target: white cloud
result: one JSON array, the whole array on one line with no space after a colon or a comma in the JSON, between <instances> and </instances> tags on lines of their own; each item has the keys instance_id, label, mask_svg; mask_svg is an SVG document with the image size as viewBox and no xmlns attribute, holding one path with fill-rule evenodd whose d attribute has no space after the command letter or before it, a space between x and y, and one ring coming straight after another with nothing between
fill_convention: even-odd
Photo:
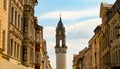
<instances>
[{"instance_id":1,"label":"white cloud","mask_svg":"<svg viewBox=\"0 0 120 69\"><path fill-rule=\"evenodd\" d=\"M66 30L67 40L66 39L67 43L66 41L68 47L67 56L67 69L72 69L72 64L73 54L77 54L76 53L78 54L80 50L82 50L84 47L88 46L88 42L92 36L93 35L93 31L97 25L98 25L102 22L101 21L100 19L90 19L92 20L88 20L81 22L79 22L69 26L65 26ZM47 45L48 53L50 57L50 61L53 68L53 69L57 69L54 67L56 66L55 63L56 65L55 54L55 48L54 50L55 44L55 34L56 30L55 32L55 27L52 27L48 26L50 27L45 27L44 30L44 36L47 41Z\"/></svg>"},{"instance_id":2,"label":"white cloud","mask_svg":"<svg viewBox=\"0 0 120 69\"><path fill-rule=\"evenodd\" d=\"M90 19L92 20L88 20L81 22L75 23L75 24L70 26L66 26L67 33L68 39L79 39L82 38L80 39L85 38L90 38L91 35L93 35L93 31L95 27L101 23L101 20L99 19Z\"/></svg>"},{"instance_id":3,"label":"white cloud","mask_svg":"<svg viewBox=\"0 0 120 69\"><path fill-rule=\"evenodd\" d=\"M88 17L92 16L96 16L100 13L98 11L100 10L97 8L94 9L90 9L82 11L81 10L79 11L63 11L61 12L62 18L66 20L70 19L74 20L72 19L77 19L86 17L90 16ZM58 19L59 17L60 11L51 11L53 12L49 12L44 14L39 17L41 19Z\"/></svg>"},{"instance_id":4,"label":"white cloud","mask_svg":"<svg viewBox=\"0 0 120 69\"><path fill-rule=\"evenodd\" d=\"M46 38L50 38L48 39L55 37L55 27L54 27L46 26L48 27L44 27L43 31L44 30L43 34L44 32L44 37Z\"/></svg>"}]
</instances>

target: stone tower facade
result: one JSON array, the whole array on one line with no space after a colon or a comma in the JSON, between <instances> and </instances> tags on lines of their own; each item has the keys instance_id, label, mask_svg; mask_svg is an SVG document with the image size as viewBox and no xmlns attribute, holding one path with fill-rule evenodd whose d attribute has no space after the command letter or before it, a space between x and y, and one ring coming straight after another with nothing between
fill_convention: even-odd
<instances>
[{"instance_id":1,"label":"stone tower facade","mask_svg":"<svg viewBox=\"0 0 120 69\"><path fill-rule=\"evenodd\" d=\"M56 58L56 69L66 69L66 52L67 50L66 41L65 28L62 22L61 17L60 18L60 19L56 28L56 44L55 48Z\"/></svg>"}]
</instances>

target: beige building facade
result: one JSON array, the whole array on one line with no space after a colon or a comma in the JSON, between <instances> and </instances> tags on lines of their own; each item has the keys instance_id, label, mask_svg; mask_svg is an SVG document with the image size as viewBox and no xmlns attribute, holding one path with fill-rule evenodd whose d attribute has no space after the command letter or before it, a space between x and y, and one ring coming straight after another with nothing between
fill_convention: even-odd
<instances>
[{"instance_id":1,"label":"beige building facade","mask_svg":"<svg viewBox=\"0 0 120 69\"><path fill-rule=\"evenodd\" d=\"M103 3L101 3L100 14L100 16L102 20L101 28L102 26L101 30L100 39L100 50L101 54L99 55L101 55L100 60L101 61L100 64L101 65L100 68L103 69L110 69L110 48L109 35L109 31L110 33L109 28L110 30L108 23L107 22L106 13L107 15L107 10L108 10L113 6L111 4Z\"/></svg>"},{"instance_id":2,"label":"beige building facade","mask_svg":"<svg viewBox=\"0 0 120 69\"><path fill-rule=\"evenodd\" d=\"M90 62L91 61L91 57L90 56L91 55L90 53L91 53L89 48L86 47L86 48L85 48L79 52L79 54L75 54L73 55L73 66L72 67L73 67L73 69L86 69L87 68L90 69L91 68L91 65L90 64L92 64ZM89 54L89 55L86 55L86 54ZM87 62L86 61L87 61ZM88 65L87 64L88 64ZM86 65L87 65L87 66ZM90 67L90 68L89 68Z\"/></svg>"},{"instance_id":3,"label":"beige building facade","mask_svg":"<svg viewBox=\"0 0 120 69\"><path fill-rule=\"evenodd\" d=\"M32 67L36 66L34 65L35 63L35 56L32 55L35 55L35 41L36 41L35 37L35 33L36 29L35 31L35 25L36 25L34 21L35 19L34 12L34 8L37 3L37 0L24 0L24 5L23 20L23 39L22 43L23 41L22 45L23 43L22 52L22 64L27 66L30 67L28 66Z\"/></svg>"},{"instance_id":4,"label":"beige building facade","mask_svg":"<svg viewBox=\"0 0 120 69\"><path fill-rule=\"evenodd\" d=\"M38 22L37 17L34 16L34 11L35 7L38 3L37 0L1 0L0 3L1 4L0 9L0 69L50 69L52 68L50 64L49 57L47 55L46 45L46 41L43 38L43 27L38 25ZM39 68L34 67L37 65L39 65ZM35 50L38 48L39 48L39 50ZM7 61L2 61L5 60Z\"/></svg>"},{"instance_id":5,"label":"beige building facade","mask_svg":"<svg viewBox=\"0 0 120 69\"><path fill-rule=\"evenodd\" d=\"M92 59L91 52L91 48L89 47L86 52L85 52L83 61L84 63L84 69L91 69L91 64L92 60L90 59Z\"/></svg>"},{"instance_id":6,"label":"beige building facade","mask_svg":"<svg viewBox=\"0 0 120 69\"><path fill-rule=\"evenodd\" d=\"M99 25L95 28L94 33L95 33L93 37L90 39L89 43L89 47L91 51L91 65L90 63L91 69L120 69L120 0L115 0L117 1L113 4L109 4L105 2L102 2L100 8L100 17L102 20L102 21L101 25ZM82 65L85 69L87 67L83 65ZM85 54L87 54L86 52L84 55L84 60L85 58ZM76 60L76 62L79 62L79 60ZM75 69L75 68L76 67L72 68Z\"/></svg>"},{"instance_id":7,"label":"beige building facade","mask_svg":"<svg viewBox=\"0 0 120 69\"><path fill-rule=\"evenodd\" d=\"M43 39L43 27L38 25L36 25L36 40L35 53L35 69L52 69L51 64L50 66L49 55L48 57L47 52L46 41L47 40ZM37 20L37 19L36 18L36 20Z\"/></svg>"},{"instance_id":8,"label":"beige building facade","mask_svg":"<svg viewBox=\"0 0 120 69\"><path fill-rule=\"evenodd\" d=\"M110 29L110 33L109 38L110 36L109 40L110 38L110 57L111 55L110 60L111 58L110 63L110 67L114 69L115 68L120 68L120 0L116 0L116 1L112 7L111 6L110 10L108 10L106 17L107 15L107 21L109 25Z\"/></svg>"},{"instance_id":9,"label":"beige building facade","mask_svg":"<svg viewBox=\"0 0 120 69\"><path fill-rule=\"evenodd\" d=\"M113 4L104 3L104 2L101 3L100 12L100 17L102 18L101 31L100 29L98 40L99 38L99 43L96 44L99 44L99 49L100 47L99 51L100 53L98 54L100 54L99 58L100 62L100 69L111 69L118 68L120 67L119 58L120 55L118 54L120 53L119 50L119 42L120 44L119 39L119 28L120 30L119 24L120 26L119 21L120 23L119 18L120 18L119 13L120 1L118 0L116 0L115 4L111 5Z\"/></svg>"},{"instance_id":10,"label":"beige building facade","mask_svg":"<svg viewBox=\"0 0 120 69\"><path fill-rule=\"evenodd\" d=\"M100 25L96 27L94 31L95 34L94 35L90 40L89 42L89 46L91 50L91 64L90 64L92 69L100 69L100 45L99 36L101 28L101 25Z\"/></svg>"},{"instance_id":11,"label":"beige building facade","mask_svg":"<svg viewBox=\"0 0 120 69\"><path fill-rule=\"evenodd\" d=\"M8 32L9 30L8 34L9 32L8 38L9 36L8 41L8 45L9 43L8 48L8 56L10 61L15 63L16 64L22 63L20 62L21 60L21 54L22 50L21 52L22 44L23 37L22 32L22 26L23 20L22 22L23 12L23 1L21 0L12 0L10 1L9 10L9 14L10 12L9 19L9 25L8 28L9 28Z\"/></svg>"},{"instance_id":12,"label":"beige building facade","mask_svg":"<svg viewBox=\"0 0 120 69\"><path fill-rule=\"evenodd\" d=\"M7 45L8 39L8 16L9 12L8 7L9 9L8 4L9 6L9 0L1 0L0 3L0 60L1 62L3 55L5 57L7 55L8 43Z\"/></svg>"}]
</instances>

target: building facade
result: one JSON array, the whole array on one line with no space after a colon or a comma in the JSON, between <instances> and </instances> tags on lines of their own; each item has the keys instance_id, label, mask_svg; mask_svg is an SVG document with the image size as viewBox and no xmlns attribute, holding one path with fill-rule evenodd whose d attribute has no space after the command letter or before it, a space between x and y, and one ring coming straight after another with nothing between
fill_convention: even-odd
<instances>
[{"instance_id":1,"label":"building facade","mask_svg":"<svg viewBox=\"0 0 120 69\"><path fill-rule=\"evenodd\" d=\"M60 16L60 20L57 26L56 31L56 44L55 48L56 58L56 69L66 69L66 65L67 67L66 62L66 54L67 50L66 41L65 28L63 25L61 18Z\"/></svg>"},{"instance_id":2,"label":"building facade","mask_svg":"<svg viewBox=\"0 0 120 69\"><path fill-rule=\"evenodd\" d=\"M84 55L84 61L83 59L84 65L84 69L92 69L91 64L92 62L91 57L92 59L91 52L91 48L89 47L86 51Z\"/></svg>"},{"instance_id":3,"label":"building facade","mask_svg":"<svg viewBox=\"0 0 120 69\"><path fill-rule=\"evenodd\" d=\"M9 16L8 15L9 19L8 25L9 23L8 29L9 27L8 32L9 34L8 35L9 39L8 37L8 51L7 49L8 53L8 57L10 61L16 63L14 64L19 64L21 60L21 54L22 50L21 52L22 44L23 37L22 32L22 25L23 21L22 23L23 13L23 7L24 9L23 3L25 3L21 0L22 1L18 0L10 0L9 7L9 11L10 15Z\"/></svg>"},{"instance_id":4,"label":"building facade","mask_svg":"<svg viewBox=\"0 0 120 69\"><path fill-rule=\"evenodd\" d=\"M101 25L100 25L96 27L94 31L95 34L94 35L90 40L89 42L89 46L91 50L91 68L94 69L100 69L100 45L99 36L101 28Z\"/></svg>"},{"instance_id":5,"label":"building facade","mask_svg":"<svg viewBox=\"0 0 120 69\"><path fill-rule=\"evenodd\" d=\"M120 24L119 25L120 19L119 21L120 17L120 10L119 12L120 8L120 2L119 0L115 0L117 1L112 5L113 4L101 3L100 16L102 19L102 26L101 33L99 38L101 38L100 42L101 46L100 44L101 48L100 47L101 51L101 57L100 61L101 59L101 63L100 66L101 64L101 69L112 69L117 68L119 69L120 68L119 57L120 56L119 52L120 54L119 49L119 44L120 46L119 42L120 44L119 37L119 32L120 26L119 28Z\"/></svg>"},{"instance_id":6,"label":"building facade","mask_svg":"<svg viewBox=\"0 0 120 69\"><path fill-rule=\"evenodd\" d=\"M43 38L43 27L39 25L38 26L38 22L37 17L34 16L34 7L38 4L37 0L1 0L0 3L1 4L0 9L0 43L0 65L1 69L35 69L50 69L52 68L50 64L49 57L47 55L46 45L46 41ZM3 62L2 62L3 60L7 60Z\"/></svg>"},{"instance_id":7,"label":"building facade","mask_svg":"<svg viewBox=\"0 0 120 69\"><path fill-rule=\"evenodd\" d=\"M73 62L72 60L73 64L73 67L72 65L73 69L80 69L81 68L81 64L79 64L79 61L82 61L82 58L81 60L77 59L79 58L79 55L78 54L74 54L73 57Z\"/></svg>"},{"instance_id":8,"label":"building facade","mask_svg":"<svg viewBox=\"0 0 120 69\"><path fill-rule=\"evenodd\" d=\"M42 38L43 33L42 35L43 29L43 27L38 25L37 22L38 21L36 17L35 21L36 25L35 24L36 28L36 32L35 33L36 37L34 38L36 38L35 51L35 69L43 69L41 68L42 64L41 65L42 61L41 62L42 59L41 55L41 51L43 44L42 46L43 41L42 43L43 37Z\"/></svg>"},{"instance_id":9,"label":"building facade","mask_svg":"<svg viewBox=\"0 0 120 69\"><path fill-rule=\"evenodd\" d=\"M108 30L110 29L108 24L107 21L106 15L108 10L112 7L112 4L102 3L101 2L100 15L101 19L102 17L101 31L99 39L100 37L100 54L101 52L100 56L101 54L100 59L100 69L110 69L110 48L109 35L110 31Z\"/></svg>"},{"instance_id":10,"label":"building facade","mask_svg":"<svg viewBox=\"0 0 120 69\"><path fill-rule=\"evenodd\" d=\"M73 69L87 69L87 68L90 69L91 67L90 64L91 58L90 54L91 56L90 52L91 53L89 48L85 47L87 48L85 48L78 53L80 54L74 54L73 57L73 67L72 65ZM85 55L87 54L89 54L90 55ZM87 61L87 62L86 63L86 61ZM87 65L87 66L86 67L86 65ZM85 53L86 53L86 54L85 54ZM89 68L89 67L90 67L90 68Z\"/></svg>"},{"instance_id":11,"label":"building facade","mask_svg":"<svg viewBox=\"0 0 120 69\"><path fill-rule=\"evenodd\" d=\"M95 34L94 35L89 42L89 45L91 49L91 60L92 58L91 65L92 69L119 69L120 67L120 61L119 63L120 58L119 60L120 54L118 53L120 53L119 49L120 49L119 47L120 43L119 39L120 25L120 2L119 0L115 0L117 1L113 4L109 4L104 2L101 3L100 10L100 16L102 20L102 21L101 25L97 26L95 30L94 29Z\"/></svg>"},{"instance_id":12,"label":"building facade","mask_svg":"<svg viewBox=\"0 0 120 69\"><path fill-rule=\"evenodd\" d=\"M9 35L7 36L9 36L8 40L9 48L8 50L9 60L13 62L14 60L14 64L16 61L16 65L17 64L21 63L27 66L33 67L35 63L35 59L33 58L36 58L32 55L35 55L35 30L34 17L35 19L34 14L34 7L37 2L37 0L12 0L10 1L10 5L9 12L10 12L9 19L9 27L8 25L9 29L8 31ZM32 29L32 33L31 31Z\"/></svg>"},{"instance_id":13,"label":"building facade","mask_svg":"<svg viewBox=\"0 0 120 69\"><path fill-rule=\"evenodd\" d=\"M26 0L28 1L25 0L24 5L23 20L23 42L22 40L23 44L22 42L23 45L22 50L23 50L22 54L23 52L22 59L22 64L26 65L27 66L34 67L35 61L34 57L35 58L36 57L32 55L35 55L35 40L36 42L35 35L35 30L36 32L35 27L36 24L34 22L35 17L34 14L34 8L37 3L37 0Z\"/></svg>"},{"instance_id":14,"label":"building facade","mask_svg":"<svg viewBox=\"0 0 120 69\"><path fill-rule=\"evenodd\" d=\"M109 32L110 30L109 35L109 39L110 45L109 43L110 47L110 68L115 69L113 68L119 69L120 67L120 0L116 0L116 1L112 7L107 11L107 16L106 14L107 20L107 22L109 26Z\"/></svg>"},{"instance_id":15,"label":"building facade","mask_svg":"<svg viewBox=\"0 0 120 69\"><path fill-rule=\"evenodd\" d=\"M1 0L0 3L0 61L5 59L2 59L3 56L6 60L7 51L8 47L7 41L8 43L8 16L9 12L8 7L9 9L8 4L9 6L9 0Z\"/></svg>"}]
</instances>

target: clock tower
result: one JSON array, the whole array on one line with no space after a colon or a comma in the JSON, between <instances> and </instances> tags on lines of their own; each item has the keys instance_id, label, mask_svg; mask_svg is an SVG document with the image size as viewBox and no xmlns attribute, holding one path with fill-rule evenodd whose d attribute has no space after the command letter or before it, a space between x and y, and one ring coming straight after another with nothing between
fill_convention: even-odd
<instances>
[{"instance_id":1,"label":"clock tower","mask_svg":"<svg viewBox=\"0 0 120 69\"><path fill-rule=\"evenodd\" d=\"M66 54L67 50L66 41L65 28L62 22L61 17L60 15L60 19L56 28L56 44L55 48L56 58L56 69L66 69Z\"/></svg>"}]
</instances>

